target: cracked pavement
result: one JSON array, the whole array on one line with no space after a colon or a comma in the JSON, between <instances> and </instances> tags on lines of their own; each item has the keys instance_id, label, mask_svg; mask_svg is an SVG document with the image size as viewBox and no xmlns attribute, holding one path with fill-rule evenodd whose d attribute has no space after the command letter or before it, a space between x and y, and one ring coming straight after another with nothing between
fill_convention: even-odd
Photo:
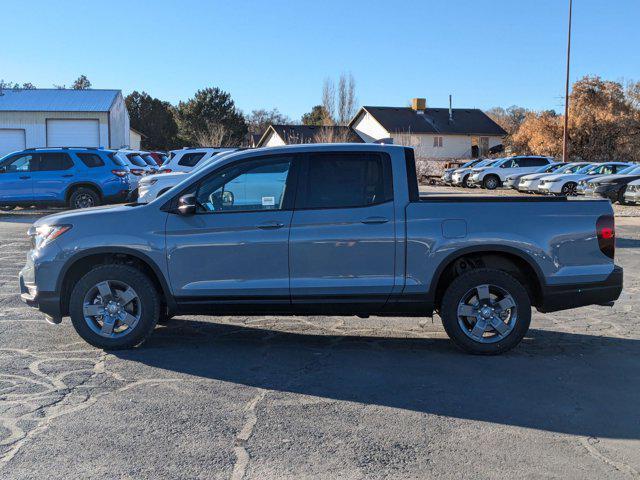
<instances>
[{"instance_id":1,"label":"cracked pavement","mask_svg":"<svg viewBox=\"0 0 640 480\"><path fill-rule=\"evenodd\" d=\"M639 478L640 468L640 341L638 308L640 285L640 218L619 219L617 262L625 268L625 289L615 308L589 307L545 315L535 312L530 332L519 348L501 357L473 357L458 352L446 338L438 319L315 317L222 317L184 316L158 327L144 347L129 351L105 353L82 342L66 318L58 327L46 324L39 313L19 302L16 274L23 264L28 245L25 233L34 215L0 214L0 479L130 478L230 478L234 479L305 478L581 478Z\"/></svg>"}]
</instances>

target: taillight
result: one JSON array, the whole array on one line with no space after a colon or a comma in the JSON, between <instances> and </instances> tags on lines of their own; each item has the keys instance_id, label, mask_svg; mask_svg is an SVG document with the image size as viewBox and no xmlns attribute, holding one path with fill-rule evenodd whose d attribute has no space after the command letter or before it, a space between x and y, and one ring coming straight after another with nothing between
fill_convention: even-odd
<instances>
[{"instance_id":1,"label":"taillight","mask_svg":"<svg viewBox=\"0 0 640 480\"><path fill-rule=\"evenodd\" d=\"M596 224L597 237L600 250L609 258L613 259L615 254L615 220L613 216L609 215L603 215L598 218Z\"/></svg>"},{"instance_id":2,"label":"taillight","mask_svg":"<svg viewBox=\"0 0 640 480\"><path fill-rule=\"evenodd\" d=\"M131 173L138 176L142 176L144 174L144 170L140 169L137 169L135 168L130 170Z\"/></svg>"},{"instance_id":3,"label":"taillight","mask_svg":"<svg viewBox=\"0 0 640 480\"><path fill-rule=\"evenodd\" d=\"M115 170L111 170L111 173L119 177L126 177L128 173L126 170L114 169Z\"/></svg>"}]
</instances>

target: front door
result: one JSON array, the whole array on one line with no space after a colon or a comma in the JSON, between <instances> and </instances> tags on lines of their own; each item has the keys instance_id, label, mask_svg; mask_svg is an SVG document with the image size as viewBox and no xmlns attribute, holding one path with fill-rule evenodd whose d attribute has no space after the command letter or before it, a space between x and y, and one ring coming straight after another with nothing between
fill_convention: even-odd
<instances>
[{"instance_id":1,"label":"front door","mask_svg":"<svg viewBox=\"0 0 640 480\"><path fill-rule=\"evenodd\" d=\"M35 154L31 153L25 154L17 154L10 157L3 161L0 165L0 202L4 201L11 202L28 202L33 200L32 175L32 167L34 163Z\"/></svg>"},{"instance_id":2,"label":"front door","mask_svg":"<svg viewBox=\"0 0 640 480\"><path fill-rule=\"evenodd\" d=\"M198 204L197 214L189 216L169 214L166 226L166 245L169 274L172 290L179 301L236 301L261 303L268 301L290 303L289 288L288 240L292 213L292 180L293 156L285 155L260 157L223 166L202 179L194 188Z\"/></svg>"},{"instance_id":3,"label":"front door","mask_svg":"<svg viewBox=\"0 0 640 480\"><path fill-rule=\"evenodd\" d=\"M289 245L291 273L291 293L293 303L324 304L355 302L383 306L394 286L395 261L395 224L391 164L390 158L384 153L312 153L304 162L300 172Z\"/></svg>"}]
</instances>

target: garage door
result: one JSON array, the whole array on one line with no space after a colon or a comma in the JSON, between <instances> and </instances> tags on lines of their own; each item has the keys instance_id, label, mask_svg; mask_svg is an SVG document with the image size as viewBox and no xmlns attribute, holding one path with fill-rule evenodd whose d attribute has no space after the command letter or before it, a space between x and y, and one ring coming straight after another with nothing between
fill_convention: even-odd
<instances>
[{"instance_id":1,"label":"garage door","mask_svg":"<svg viewBox=\"0 0 640 480\"><path fill-rule=\"evenodd\" d=\"M25 135L25 130L21 129L0 129L0 157L12 152L22 150L26 148Z\"/></svg>"},{"instance_id":2,"label":"garage door","mask_svg":"<svg viewBox=\"0 0 640 480\"><path fill-rule=\"evenodd\" d=\"M97 119L77 120L71 120L47 119L46 123L47 133L47 147L100 147L99 122Z\"/></svg>"}]
</instances>

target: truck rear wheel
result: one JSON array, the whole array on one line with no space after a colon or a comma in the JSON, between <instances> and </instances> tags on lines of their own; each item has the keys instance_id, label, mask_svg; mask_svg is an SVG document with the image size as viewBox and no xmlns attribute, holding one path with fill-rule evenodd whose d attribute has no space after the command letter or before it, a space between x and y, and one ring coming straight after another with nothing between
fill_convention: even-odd
<instances>
[{"instance_id":1,"label":"truck rear wheel","mask_svg":"<svg viewBox=\"0 0 640 480\"><path fill-rule=\"evenodd\" d=\"M160 315L160 298L152 282L144 273L133 267L125 265L101 265L91 270L77 282L71 294L69 310L73 325L79 335L86 341L95 347L110 350L131 348L142 343L152 332Z\"/></svg>"},{"instance_id":2,"label":"truck rear wheel","mask_svg":"<svg viewBox=\"0 0 640 480\"><path fill-rule=\"evenodd\" d=\"M441 303L440 314L446 332L452 341L460 348L472 354L493 355L505 352L516 346L522 339L528 330L531 319L531 304L527 291L521 283L508 273L499 270L482 268L470 271L454 279L446 290Z\"/></svg>"}]
</instances>

